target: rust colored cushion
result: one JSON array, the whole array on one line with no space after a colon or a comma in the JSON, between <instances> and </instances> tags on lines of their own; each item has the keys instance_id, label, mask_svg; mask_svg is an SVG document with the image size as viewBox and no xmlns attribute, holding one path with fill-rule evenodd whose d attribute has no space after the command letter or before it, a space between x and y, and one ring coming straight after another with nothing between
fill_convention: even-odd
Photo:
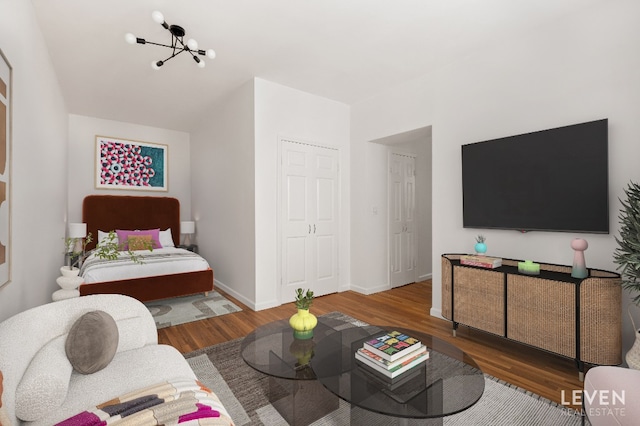
<instances>
[{"instance_id":1,"label":"rust colored cushion","mask_svg":"<svg viewBox=\"0 0 640 426\"><path fill-rule=\"evenodd\" d=\"M128 246L129 250L147 250L153 246L152 241L152 235L146 235L134 236L130 235L128 238Z\"/></svg>"}]
</instances>

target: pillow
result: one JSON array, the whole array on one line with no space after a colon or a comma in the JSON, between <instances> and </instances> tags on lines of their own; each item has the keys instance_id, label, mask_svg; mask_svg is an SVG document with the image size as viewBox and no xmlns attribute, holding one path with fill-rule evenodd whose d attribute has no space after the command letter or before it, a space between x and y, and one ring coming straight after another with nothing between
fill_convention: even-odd
<instances>
[{"instance_id":1,"label":"pillow","mask_svg":"<svg viewBox=\"0 0 640 426\"><path fill-rule=\"evenodd\" d=\"M65 351L68 359L75 370L83 374L91 374L101 370L109 364L115 355L118 346L119 336L116 322L110 315L103 311L96 310L88 312L80 317L72 326L68 334L65 344Z\"/></svg>"},{"instance_id":2,"label":"pillow","mask_svg":"<svg viewBox=\"0 0 640 426\"><path fill-rule=\"evenodd\" d=\"M73 368L65 354L65 340L67 336L63 334L55 338L42 347L31 360L16 389L15 396L15 416L24 421L37 421L59 409L67 398L68 390Z\"/></svg>"},{"instance_id":3,"label":"pillow","mask_svg":"<svg viewBox=\"0 0 640 426\"><path fill-rule=\"evenodd\" d=\"M100 230L98 230L98 240L96 246L100 246L102 242L106 240L109 235L109 232L105 232ZM113 242L117 244L119 243L117 236L116 237Z\"/></svg>"},{"instance_id":4,"label":"pillow","mask_svg":"<svg viewBox=\"0 0 640 426\"><path fill-rule=\"evenodd\" d=\"M175 246L172 235L171 229L170 228L159 232L159 237L160 243L162 247L175 247Z\"/></svg>"},{"instance_id":5,"label":"pillow","mask_svg":"<svg viewBox=\"0 0 640 426\"><path fill-rule=\"evenodd\" d=\"M130 235L128 238L128 246L130 250L148 250L152 245L152 239L151 235Z\"/></svg>"},{"instance_id":6,"label":"pillow","mask_svg":"<svg viewBox=\"0 0 640 426\"><path fill-rule=\"evenodd\" d=\"M158 229L152 229L150 230L139 230L134 231L130 230L116 230L116 234L121 245L120 250L129 250L128 241L128 237L131 235L136 236L147 235L151 235L152 239L153 247L155 249L163 248L160 242L159 234L160 230Z\"/></svg>"}]
</instances>

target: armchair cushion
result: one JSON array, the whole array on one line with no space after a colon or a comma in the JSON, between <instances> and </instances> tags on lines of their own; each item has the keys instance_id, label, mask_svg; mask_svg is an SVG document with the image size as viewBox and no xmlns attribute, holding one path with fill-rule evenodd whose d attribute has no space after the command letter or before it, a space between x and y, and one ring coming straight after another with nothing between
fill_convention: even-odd
<instances>
[{"instance_id":1,"label":"armchair cushion","mask_svg":"<svg viewBox=\"0 0 640 426\"><path fill-rule=\"evenodd\" d=\"M112 316L103 311L98 310L85 313L72 325L65 343L65 352L73 368L81 374L92 374L104 368L111 362L118 348L119 337L117 324Z\"/></svg>"}]
</instances>

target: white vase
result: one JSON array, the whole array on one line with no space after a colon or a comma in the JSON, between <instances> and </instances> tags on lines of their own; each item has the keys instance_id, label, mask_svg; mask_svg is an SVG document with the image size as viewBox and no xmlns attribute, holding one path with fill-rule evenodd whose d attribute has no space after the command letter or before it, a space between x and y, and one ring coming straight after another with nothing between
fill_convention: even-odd
<instances>
[{"instance_id":1,"label":"white vase","mask_svg":"<svg viewBox=\"0 0 640 426\"><path fill-rule=\"evenodd\" d=\"M635 339L634 343L632 347L626 354L625 359L629 367L633 369L640 370L640 331L636 327L632 316L628 308L628 313L632 323L634 329L635 335Z\"/></svg>"},{"instance_id":2,"label":"white vase","mask_svg":"<svg viewBox=\"0 0 640 426\"><path fill-rule=\"evenodd\" d=\"M79 268L70 268L67 266L63 266L59 269L62 275L56 279L57 284L62 288L52 295L53 300L56 301L79 296L79 292L78 287L84 282L83 278L79 276Z\"/></svg>"}]
</instances>

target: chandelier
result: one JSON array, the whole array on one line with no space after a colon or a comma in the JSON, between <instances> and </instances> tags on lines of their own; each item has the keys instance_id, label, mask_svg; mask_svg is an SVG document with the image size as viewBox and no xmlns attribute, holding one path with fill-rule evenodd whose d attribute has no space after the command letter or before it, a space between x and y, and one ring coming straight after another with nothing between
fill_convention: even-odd
<instances>
[{"instance_id":1,"label":"chandelier","mask_svg":"<svg viewBox=\"0 0 640 426\"><path fill-rule=\"evenodd\" d=\"M125 38L126 42L130 44L147 44L166 47L172 49L172 54L167 58L163 60L153 61L151 64L152 68L158 70L164 63L183 52L188 52L200 68L204 68L206 64L198 55L208 57L213 60L216 55L213 49L204 50L198 49L198 45L197 41L191 38L184 42L185 31L183 27L176 25L171 25L167 24L162 13L155 10L152 14L152 19L157 23L161 24L163 28L168 30L171 34L171 45L153 42L137 37L131 33L126 33Z\"/></svg>"}]
</instances>

